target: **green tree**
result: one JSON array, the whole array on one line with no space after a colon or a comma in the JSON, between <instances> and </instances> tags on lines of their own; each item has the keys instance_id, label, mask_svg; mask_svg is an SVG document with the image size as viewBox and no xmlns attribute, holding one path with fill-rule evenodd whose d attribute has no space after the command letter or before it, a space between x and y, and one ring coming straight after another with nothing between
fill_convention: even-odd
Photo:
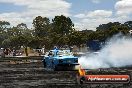
<instances>
[{"instance_id":1,"label":"green tree","mask_svg":"<svg viewBox=\"0 0 132 88\"><path fill-rule=\"evenodd\" d=\"M80 47L80 45L86 43L87 39L86 35L85 35L79 31L75 31L69 35L69 40L70 40L68 44L71 45L78 45L76 46Z\"/></svg>"},{"instance_id":2,"label":"green tree","mask_svg":"<svg viewBox=\"0 0 132 88\"><path fill-rule=\"evenodd\" d=\"M2 46L2 42L7 38L8 38L8 35L6 33L7 29L9 29L10 25L10 23L6 21L0 21L0 47L4 47Z\"/></svg>"},{"instance_id":3,"label":"green tree","mask_svg":"<svg viewBox=\"0 0 132 88\"><path fill-rule=\"evenodd\" d=\"M41 38L42 38L48 35L48 32L50 28L50 24L51 26L49 18L45 17L37 16L39 17L36 17L33 21L33 26L35 30L35 36L37 36Z\"/></svg>"},{"instance_id":4,"label":"green tree","mask_svg":"<svg viewBox=\"0 0 132 88\"><path fill-rule=\"evenodd\" d=\"M19 24L15 27L9 28L6 33L6 35L7 35L9 36L5 39L4 40L2 43L3 47L7 48L8 47L15 49L20 49L20 48L22 45L25 49L26 50L28 46L31 46L29 44L32 40L33 39L32 30L28 29L26 24L22 23L20 24ZM28 55L27 51L26 54L27 55Z\"/></svg>"},{"instance_id":5,"label":"green tree","mask_svg":"<svg viewBox=\"0 0 132 88\"><path fill-rule=\"evenodd\" d=\"M132 21L128 21L123 24L128 27L130 31L131 29L132 31Z\"/></svg>"},{"instance_id":6,"label":"green tree","mask_svg":"<svg viewBox=\"0 0 132 88\"><path fill-rule=\"evenodd\" d=\"M117 26L122 24L118 22L112 22L114 23L110 22L106 24L104 24L98 25L100 26L96 28L98 32L99 31L104 31L108 30L113 26Z\"/></svg>"},{"instance_id":7,"label":"green tree","mask_svg":"<svg viewBox=\"0 0 132 88\"><path fill-rule=\"evenodd\" d=\"M74 25L69 17L66 17L62 15L60 16L55 16L54 20L53 18L52 20L53 24L52 22L52 28L53 26L52 32L56 32L57 34L66 35L72 33L72 32L74 29L73 30Z\"/></svg>"},{"instance_id":8,"label":"green tree","mask_svg":"<svg viewBox=\"0 0 132 88\"><path fill-rule=\"evenodd\" d=\"M5 21L0 21L0 30L4 30L8 28L9 28L10 24L9 22Z\"/></svg>"},{"instance_id":9,"label":"green tree","mask_svg":"<svg viewBox=\"0 0 132 88\"><path fill-rule=\"evenodd\" d=\"M25 23L21 23L17 25L18 30L19 29L23 29L24 30L28 29L27 25Z\"/></svg>"}]
</instances>

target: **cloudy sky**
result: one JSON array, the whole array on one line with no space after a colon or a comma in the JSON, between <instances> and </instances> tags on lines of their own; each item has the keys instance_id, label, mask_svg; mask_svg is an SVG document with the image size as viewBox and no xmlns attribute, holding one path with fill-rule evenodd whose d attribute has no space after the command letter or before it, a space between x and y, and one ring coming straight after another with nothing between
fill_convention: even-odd
<instances>
[{"instance_id":1,"label":"cloudy sky","mask_svg":"<svg viewBox=\"0 0 132 88\"><path fill-rule=\"evenodd\" d=\"M28 24L31 28L32 21L35 17L41 15L39 16L48 17L51 19L55 17L54 16L58 15L62 15L69 16L72 20L74 23L77 30L82 30L86 29L91 30L96 30L96 28L99 24L103 24L105 23L118 21L120 22L124 22L130 20L132 20L132 0L0 0L0 20L3 20L8 21L14 25L14 26L22 22Z\"/></svg>"}]
</instances>

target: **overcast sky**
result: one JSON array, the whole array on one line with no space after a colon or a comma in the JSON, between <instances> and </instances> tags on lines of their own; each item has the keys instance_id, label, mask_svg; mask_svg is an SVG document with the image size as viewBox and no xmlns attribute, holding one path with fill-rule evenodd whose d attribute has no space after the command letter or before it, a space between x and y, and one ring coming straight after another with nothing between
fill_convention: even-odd
<instances>
[{"instance_id":1,"label":"overcast sky","mask_svg":"<svg viewBox=\"0 0 132 88\"><path fill-rule=\"evenodd\" d=\"M8 21L14 25L14 26L22 22L28 24L31 28L32 20L37 16L49 17L50 19L54 18L54 16L58 15L62 15L69 16L72 20L75 25L75 28L79 30L85 29L92 30L96 30L96 27L100 24L117 21L122 22L129 21L127 20L132 20L132 0L0 0L0 20L3 20Z\"/></svg>"}]
</instances>

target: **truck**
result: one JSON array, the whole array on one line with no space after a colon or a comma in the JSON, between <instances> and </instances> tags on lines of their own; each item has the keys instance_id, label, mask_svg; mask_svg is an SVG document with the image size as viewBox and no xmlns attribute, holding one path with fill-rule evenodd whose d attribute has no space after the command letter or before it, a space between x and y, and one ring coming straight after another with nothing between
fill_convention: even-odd
<instances>
[{"instance_id":1,"label":"truck","mask_svg":"<svg viewBox=\"0 0 132 88\"><path fill-rule=\"evenodd\" d=\"M75 57L70 50L61 50L53 49L55 50L50 50L50 51L46 53L42 61L44 66L44 68L51 69L55 71L74 71L79 69L78 57Z\"/></svg>"},{"instance_id":2,"label":"truck","mask_svg":"<svg viewBox=\"0 0 132 88\"><path fill-rule=\"evenodd\" d=\"M93 51L97 51L101 49L105 44L105 41L94 40L91 40L87 41L87 44L88 50Z\"/></svg>"}]
</instances>

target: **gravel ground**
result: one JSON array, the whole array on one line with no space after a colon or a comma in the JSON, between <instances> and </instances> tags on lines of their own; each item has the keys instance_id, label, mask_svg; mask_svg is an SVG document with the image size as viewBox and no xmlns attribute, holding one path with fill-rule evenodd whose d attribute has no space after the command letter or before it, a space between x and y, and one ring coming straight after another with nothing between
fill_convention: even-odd
<instances>
[{"instance_id":1,"label":"gravel ground","mask_svg":"<svg viewBox=\"0 0 132 88\"><path fill-rule=\"evenodd\" d=\"M68 72L58 71L60 72L54 71L49 71L43 68L43 66L40 59L39 61L38 59L34 61L33 60L21 63L16 61L15 62L11 60L5 61L4 60L0 61L0 88L132 88L132 84L131 82L128 84L90 84L78 85L76 82L76 76L75 72ZM126 68L125 71L126 69L128 74L132 75L132 71L129 67L128 71Z\"/></svg>"}]
</instances>

